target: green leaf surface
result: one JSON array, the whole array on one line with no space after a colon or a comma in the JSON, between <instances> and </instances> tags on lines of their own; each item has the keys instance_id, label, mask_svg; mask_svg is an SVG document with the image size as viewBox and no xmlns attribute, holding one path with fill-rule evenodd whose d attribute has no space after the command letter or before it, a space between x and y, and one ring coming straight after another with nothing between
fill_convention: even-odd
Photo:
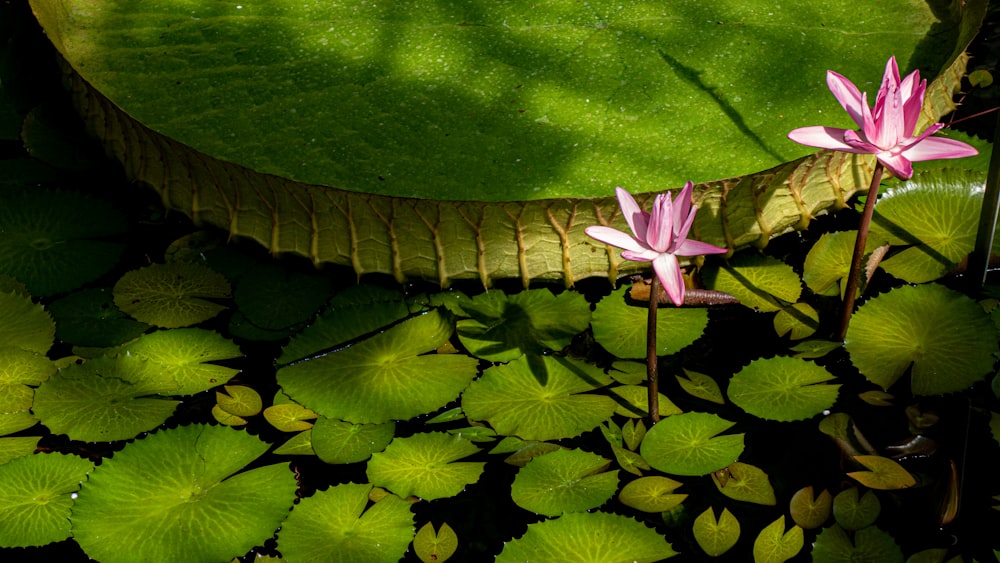
<instances>
[{"instance_id":1,"label":"green leaf surface","mask_svg":"<svg viewBox=\"0 0 1000 563\"><path fill-rule=\"evenodd\" d=\"M0 465L0 546L7 547L39 546L65 539L72 535L70 515L73 508L73 497L94 467L92 462L75 456L54 454L41 454L19 457Z\"/></svg>"},{"instance_id":2,"label":"green leaf surface","mask_svg":"<svg viewBox=\"0 0 1000 563\"><path fill-rule=\"evenodd\" d=\"M417 533L413 541L414 551L423 563L443 562L451 558L458 547L458 537L454 531L447 523L443 523L436 533L431 522L427 522Z\"/></svg>"},{"instance_id":3,"label":"green leaf surface","mask_svg":"<svg viewBox=\"0 0 1000 563\"><path fill-rule=\"evenodd\" d=\"M818 528L824 524L831 515L833 498L828 490L823 490L817 497L812 486L806 486L796 492L790 502L790 513L796 525L807 530Z\"/></svg>"},{"instance_id":4,"label":"green leaf surface","mask_svg":"<svg viewBox=\"0 0 1000 563\"><path fill-rule=\"evenodd\" d=\"M496 563L511 563L527 561L558 561L562 563L651 563L677 555L664 537L654 530L628 517L601 512L585 513L568 513L558 518L528 525L528 530L522 537L509 541L496 559Z\"/></svg>"},{"instance_id":5,"label":"green leaf surface","mask_svg":"<svg viewBox=\"0 0 1000 563\"><path fill-rule=\"evenodd\" d=\"M292 506L296 485L294 476L284 463L242 471L245 467L267 451L269 445L244 432L220 426L191 425L158 432L135 442L102 463L81 490L73 511L73 531L75 539L89 556L107 563L141 560L152 562L191 561L225 561L242 554L271 537Z\"/></svg>"},{"instance_id":6,"label":"green leaf surface","mask_svg":"<svg viewBox=\"0 0 1000 563\"><path fill-rule=\"evenodd\" d=\"M646 331L648 311L648 305L640 303L630 303L627 299L629 286L625 285L599 301L593 316L592 325L595 340L616 357L625 359L646 358ZM706 308L689 308L661 307L657 313L657 355L661 356L675 353L697 340L702 334L708 322L708 314Z\"/></svg>"},{"instance_id":7,"label":"green leaf surface","mask_svg":"<svg viewBox=\"0 0 1000 563\"><path fill-rule=\"evenodd\" d=\"M558 516L563 513L587 511L601 506L613 496L618 487L618 471L607 471L610 461L598 455L576 449L561 449L533 459L518 471L511 488L511 496L515 504L529 511L548 516Z\"/></svg>"},{"instance_id":8,"label":"green leaf surface","mask_svg":"<svg viewBox=\"0 0 1000 563\"><path fill-rule=\"evenodd\" d=\"M408 503L394 495L388 495L369 506L369 494L373 488L371 484L346 483L329 488L301 501L282 525L278 540L278 548L288 561L307 561L321 563L395 563L401 559L414 536L413 517Z\"/></svg>"},{"instance_id":9,"label":"green leaf surface","mask_svg":"<svg viewBox=\"0 0 1000 563\"><path fill-rule=\"evenodd\" d=\"M56 192L32 190L23 192L11 191L0 194L0 232L5 233L0 239L0 273L11 275L26 284L34 296L49 296L74 289L101 276L115 265L125 247L123 243L103 239L123 234L126 228L123 216L108 203L73 192Z\"/></svg>"},{"instance_id":10,"label":"green leaf surface","mask_svg":"<svg viewBox=\"0 0 1000 563\"><path fill-rule=\"evenodd\" d=\"M300 431L274 450L273 453L277 455L316 455L311 443L309 431Z\"/></svg>"},{"instance_id":11,"label":"green leaf surface","mask_svg":"<svg viewBox=\"0 0 1000 563\"><path fill-rule=\"evenodd\" d=\"M840 491L832 500L832 512L838 526L844 530L857 531L872 525L877 519L881 511L881 505L877 496L871 491L865 491L863 495L856 486Z\"/></svg>"},{"instance_id":12,"label":"green leaf surface","mask_svg":"<svg viewBox=\"0 0 1000 563\"><path fill-rule=\"evenodd\" d=\"M683 484L662 476L646 476L631 481L623 487L619 495L619 500L625 505L644 512L656 513L663 512L673 509L687 498L688 494L677 494L672 492Z\"/></svg>"},{"instance_id":13,"label":"green leaf surface","mask_svg":"<svg viewBox=\"0 0 1000 563\"><path fill-rule=\"evenodd\" d=\"M807 360L785 357L755 360L732 377L727 391L732 402L754 416L769 420L786 421L802 420L814 416L831 407L836 401L840 385L824 384L835 378L827 370Z\"/></svg>"},{"instance_id":14,"label":"green leaf surface","mask_svg":"<svg viewBox=\"0 0 1000 563\"><path fill-rule=\"evenodd\" d=\"M792 340L800 340L813 335L819 325L819 314L809 303L799 302L785 307L776 314L774 320L774 326L776 333L780 336L787 336Z\"/></svg>"},{"instance_id":15,"label":"green leaf surface","mask_svg":"<svg viewBox=\"0 0 1000 563\"><path fill-rule=\"evenodd\" d=\"M853 534L853 540L840 526L836 525L823 529L816 539L812 551L812 561L816 563L839 563L845 561L869 561L873 563L902 563L904 559L902 551L889 534L873 526L859 530Z\"/></svg>"},{"instance_id":16,"label":"green leaf surface","mask_svg":"<svg viewBox=\"0 0 1000 563\"><path fill-rule=\"evenodd\" d=\"M738 519L725 507L716 521L713 510L710 506L694 520L693 533L698 544L706 554L712 557L716 557L725 553L735 545L740 535L740 525Z\"/></svg>"},{"instance_id":17,"label":"green leaf surface","mask_svg":"<svg viewBox=\"0 0 1000 563\"><path fill-rule=\"evenodd\" d=\"M622 385L609 388L609 393L618 404L615 414L632 418L644 418L648 416L648 388L644 386L632 385ZM678 407L663 393L658 393L659 414L662 418L684 412Z\"/></svg>"},{"instance_id":18,"label":"green leaf surface","mask_svg":"<svg viewBox=\"0 0 1000 563\"><path fill-rule=\"evenodd\" d=\"M387 488L401 497L415 496L428 500L456 496L468 485L477 482L486 463L456 461L481 451L472 442L446 433L432 432L394 439L382 452L374 453L367 467L368 477L374 485Z\"/></svg>"},{"instance_id":19,"label":"green leaf surface","mask_svg":"<svg viewBox=\"0 0 1000 563\"><path fill-rule=\"evenodd\" d=\"M242 356L239 346L214 331L197 328L185 328L159 331L144 335L124 349L125 354L146 360L159 368L158 376L161 380L161 389L173 395L191 395L225 383L237 374L238 370L213 363L218 361L235 359Z\"/></svg>"},{"instance_id":20,"label":"green leaf surface","mask_svg":"<svg viewBox=\"0 0 1000 563\"><path fill-rule=\"evenodd\" d=\"M684 373L686 377L678 375L676 378L682 389L694 397L718 404L724 404L725 400L718 384L714 379L707 375L685 369Z\"/></svg>"},{"instance_id":21,"label":"green leaf surface","mask_svg":"<svg viewBox=\"0 0 1000 563\"><path fill-rule=\"evenodd\" d=\"M915 478L895 460L886 457L870 455L853 456L854 460L866 467L869 471L848 472L848 475L862 484L872 489L889 490L908 488L916 484Z\"/></svg>"},{"instance_id":22,"label":"green leaf surface","mask_svg":"<svg viewBox=\"0 0 1000 563\"><path fill-rule=\"evenodd\" d=\"M962 294L938 285L902 286L867 301L853 316L844 342L852 362L867 379L887 390L910 369L912 393L919 395L929 395L955 392L965 389L992 371L994 354L999 352L996 329L980 306Z\"/></svg>"},{"instance_id":23,"label":"green leaf surface","mask_svg":"<svg viewBox=\"0 0 1000 563\"><path fill-rule=\"evenodd\" d=\"M56 335L60 340L79 346L108 347L116 346L138 337L148 329L149 325L132 319L118 309L114 304L111 290L106 288L94 288L77 291L52 303L49 307L49 311L58 321L56 328Z\"/></svg>"},{"instance_id":24,"label":"green leaf surface","mask_svg":"<svg viewBox=\"0 0 1000 563\"><path fill-rule=\"evenodd\" d=\"M508 295L500 291L492 291L481 294L462 304L463 310L473 318L458 321L457 332L462 343L474 356L496 362L508 362L526 354L539 354L547 350L560 351L569 344L573 337L587 328L591 318L590 307L583 295L577 292L565 292L555 295L547 289L536 289Z\"/></svg>"},{"instance_id":25,"label":"green leaf surface","mask_svg":"<svg viewBox=\"0 0 1000 563\"><path fill-rule=\"evenodd\" d=\"M462 394L462 408L469 418L490 423L498 434L518 436L526 440L546 440L572 437L594 428L612 416L618 404L609 397L588 393L611 383L611 378L595 366L574 360L552 356L524 356L508 364L490 367Z\"/></svg>"},{"instance_id":26,"label":"green leaf surface","mask_svg":"<svg viewBox=\"0 0 1000 563\"><path fill-rule=\"evenodd\" d=\"M357 424L321 417L316 420L311 432L310 439L315 454L325 463L336 464L354 463L366 460L374 453L382 451L393 440L395 429L395 422L379 424Z\"/></svg>"},{"instance_id":27,"label":"green leaf surface","mask_svg":"<svg viewBox=\"0 0 1000 563\"><path fill-rule=\"evenodd\" d=\"M55 329L55 324L50 316L41 305L34 304L29 297L7 292L0 292L0 341L3 345L21 348L44 355L51 347L54 341Z\"/></svg>"},{"instance_id":28,"label":"green leaf surface","mask_svg":"<svg viewBox=\"0 0 1000 563\"><path fill-rule=\"evenodd\" d=\"M277 429L283 432L298 432L311 429L315 424L309 420L316 419L319 415L311 410L296 403L285 403L283 404L275 404L265 409L263 415L268 422Z\"/></svg>"},{"instance_id":29,"label":"green leaf surface","mask_svg":"<svg viewBox=\"0 0 1000 563\"><path fill-rule=\"evenodd\" d=\"M669 474L694 476L705 475L728 466L738 458L744 447L743 434L727 435L718 435L733 426L733 423L713 414L696 412L671 416L660 421L649 430L640 448L641 454L650 464L654 468Z\"/></svg>"},{"instance_id":30,"label":"green leaf surface","mask_svg":"<svg viewBox=\"0 0 1000 563\"><path fill-rule=\"evenodd\" d=\"M262 400L260 396L253 388L241 385L224 385L225 393L220 392L216 392L216 398L218 406L233 415L241 417L253 416L259 414L262 409Z\"/></svg>"},{"instance_id":31,"label":"green leaf surface","mask_svg":"<svg viewBox=\"0 0 1000 563\"><path fill-rule=\"evenodd\" d=\"M734 462L724 469L712 474L716 487L726 496L735 500L770 506L774 506L776 502L774 490L766 473L758 467L740 462Z\"/></svg>"},{"instance_id":32,"label":"green leaf surface","mask_svg":"<svg viewBox=\"0 0 1000 563\"><path fill-rule=\"evenodd\" d=\"M625 445L628 449L633 451L637 449L646 435L647 430L644 423L641 419L635 420L629 419L622 427L622 435Z\"/></svg>"},{"instance_id":33,"label":"green leaf surface","mask_svg":"<svg viewBox=\"0 0 1000 563\"><path fill-rule=\"evenodd\" d=\"M119 309L141 322L165 328L178 328L198 324L214 317L227 308L217 302L231 298L231 288L225 277L207 267L196 263L175 262L167 264L153 264L127 273L120 278L113 288L115 304Z\"/></svg>"},{"instance_id":34,"label":"green leaf surface","mask_svg":"<svg viewBox=\"0 0 1000 563\"><path fill-rule=\"evenodd\" d=\"M742 305L766 312L782 310L784 303L796 303L801 295L801 280L791 267L774 257L742 252L721 266L704 269L703 274L706 287L732 295L738 299Z\"/></svg>"},{"instance_id":35,"label":"green leaf surface","mask_svg":"<svg viewBox=\"0 0 1000 563\"><path fill-rule=\"evenodd\" d=\"M783 515L762 530L754 542L753 553L755 563L782 563L795 556L802 548L804 544L803 530L795 525L785 533L784 520Z\"/></svg>"},{"instance_id":36,"label":"green leaf surface","mask_svg":"<svg viewBox=\"0 0 1000 563\"><path fill-rule=\"evenodd\" d=\"M352 346L281 368L277 373L277 380L284 392L302 404L324 416L357 423L381 423L396 419L407 419L434 411L455 399L476 375L477 360L468 356L453 354L424 354L447 342L454 329L447 315L435 309L408 320Z\"/></svg>"},{"instance_id":37,"label":"green leaf surface","mask_svg":"<svg viewBox=\"0 0 1000 563\"><path fill-rule=\"evenodd\" d=\"M41 438L40 436L26 436L22 437L12 437L0 438L0 465L4 464L14 459L21 457L30 455L35 452L37 445Z\"/></svg>"}]
</instances>

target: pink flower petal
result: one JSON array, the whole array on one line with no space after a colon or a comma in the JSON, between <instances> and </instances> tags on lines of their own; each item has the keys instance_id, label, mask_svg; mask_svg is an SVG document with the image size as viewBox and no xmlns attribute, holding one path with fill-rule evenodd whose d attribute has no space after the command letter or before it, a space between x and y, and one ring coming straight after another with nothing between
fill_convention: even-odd
<instances>
[{"instance_id":1,"label":"pink flower petal","mask_svg":"<svg viewBox=\"0 0 1000 563\"><path fill-rule=\"evenodd\" d=\"M863 127L864 123L861 109L862 105L866 105L862 98L862 94L852 82L841 75L833 71L828 71L827 76L827 85L836 99L858 125L859 127Z\"/></svg>"},{"instance_id":2,"label":"pink flower petal","mask_svg":"<svg viewBox=\"0 0 1000 563\"><path fill-rule=\"evenodd\" d=\"M690 212L692 204L691 198L693 191L693 182L687 181L676 197L673 202L674 215L673 220L673 224L675 232L677 226L683 224Z\"/></svg>"},{"instance_id":3,"label":"pink flower petal","mask_svg":"<svg viewBox=\"0 0 1000 563\"><path fill-rule=\"evenodd\" d=\"M630 228L638 240L645 243L648 224L649 214L643 211L629 192L620 187L616 187L616 195L623 215Z\"/></svg>"},{"instance_id":4,"label":"pink flower petal","mask_svg":"<svg viewBox=\"0 0 1000 563\"><path fill-rule=\"evenodd\" d=\"M910 179L913 173L911 161L901 155L893 154L888 151L876 154L877 158L894 177L904 180Z\"/></svg>"},{"instance_id":5,"label":"pink flower petal","mask_svg":"<svg viewBox=\"0 0 1000 563\"><path fill-rule=\"evenodd\" d=\"M911 161L919 161L968 157L979 154L977 149L963 142L942 137L928 137L902 151L901 155Z\"/></svg>"},{"instance_id":6,"label":"pink flower petal","mask_svg":"<svg viewBox=\"0 0 1000 563\"><path fill-rule=\"evenodd\" d=\"M821 126L810 126L796 129L788 133L788 138L800 144L819 148L843 151L848 152L858 152L852 147L844 142L844 134L852 131L843 129Z\"/></svg>"},{"instance_id":7,"label":"pink flower petal","mask_svg":"<svg viewBox=\"0 0 1000 563\"><path fill-rule=\"evenodd\" d=\"M609 245L628 250L638 252L642 252L649 249L634 237L616 229L604 226L590 226L585 229L585 233L592 238Z\"/></svg>"},{"instance_id":8,"label":"pink flower petal","mask_svg":"<svg viewBox=\"0 0 1000 563\"><path fill-rule=\"evenodd\" d=\"M676 257L671 254L662 254L652 261L654 271L660 280L665 291L676 306L682 306L684 298L684 285L683 276Z\"/></svg>"},{"instance_id":9,"label":"pink flower petal","mask_svg":"<svg viewBox=\"0 0 1000 563\"><path fill-rule=\"evenodd\" d=\"M646 242L649 247L658 252L665 252L669 250L673 237L673 213L672 202L669 193L665 194L658 194L654 199L652 211L646 235Z\"/></svg>"},{"instance_id":10,"label":"pink flower petal","mask_svg":"<svg viewBox=\"0 0 1000 563\"><path fill-rule=\"evenodd\" d=\"M705 242L689 239L680 244L674 252L675 255L682 256L698 256L712 254L720 254L727 253L728 249L715 246Z\"/></svg>"},{"instance_id":11,"label":"pink flower petal","mask_svg":"<svg viewBox=\"0 0 1000 563\"><path fill-rule=\"evenodd\" d=\"M649 262L654 260L662 254L653 250L647 249L641 252L637 252L626 250L621 253L622 258L626 260L645 262Z\"/></svg>"}]
</instances>

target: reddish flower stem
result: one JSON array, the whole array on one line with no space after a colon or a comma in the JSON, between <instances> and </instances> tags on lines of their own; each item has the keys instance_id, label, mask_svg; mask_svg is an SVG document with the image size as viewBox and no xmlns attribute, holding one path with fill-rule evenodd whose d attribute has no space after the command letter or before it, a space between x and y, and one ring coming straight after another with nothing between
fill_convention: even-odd
<instances>
[{"instance_id":1,"label":"reddish flower stem","mask_svg":"<svg viewBox=\"0 0 1000 563\"><path fill-rule=\"evenodd\" d=\"M658 277L654 274L652 279L649 303L647 327L647 368L648 390L648 410L652 425L660 421L658 399L658 362L656 341L657 313L661 285Z\"/></svg>"},{"instance_id":2,"label":"reddish flower stem","mask_svg":"<svg viewBox=\"0 0 1000 563\"><path fill-rule=\"evenodd\" d=\"M853 311L860 275L861 264L864 254L867 239L873 214L874 206L878 196L878 192L884 168L880 161L876 161L875 167L858 230L841 310L839 328L835 340L842 341L844 340Z\"/></svg>"}]
</instances>

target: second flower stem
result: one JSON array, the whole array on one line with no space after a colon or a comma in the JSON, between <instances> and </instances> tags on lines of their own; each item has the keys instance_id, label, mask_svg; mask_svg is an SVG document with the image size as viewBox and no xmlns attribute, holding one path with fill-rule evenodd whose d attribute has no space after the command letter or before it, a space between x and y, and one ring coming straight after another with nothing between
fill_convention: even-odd
<instances>
[{"instance_id":1,"label":"second flower stem","mask_svg":"<svg viewBox=\"0 0 1000 563\"><path fill-rule=\"evenodd\" d=\"M884 168L880 161L876 161L876 165L872 177L858 231L840 313L840 323L835 340L844 341L853 310L860 277L861 262L864 256L867 239Z\"/></svg>"},{"instance_id":2,"label":"second flower stem","mask_svg":"<svg viewBox=\"0 0 1000 563\"><path fill-rule=\"evenodd\" d=\"M657 335L657 312L660 290L660 282L658 276L654 274L652 278L649 303L647 327L647 368L648 390L648 410L652 425L660 421L658 401L658 363L656 339Z\"/></svg>"}]
</instances>

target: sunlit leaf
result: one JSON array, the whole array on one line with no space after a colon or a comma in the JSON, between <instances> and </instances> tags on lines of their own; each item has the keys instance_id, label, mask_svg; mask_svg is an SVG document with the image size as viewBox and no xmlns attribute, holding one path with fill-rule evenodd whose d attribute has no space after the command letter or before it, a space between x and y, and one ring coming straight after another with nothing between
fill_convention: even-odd
<instances>
[{"instance_id":1,"label":"sunlit leaf","mask_svg":"<svg viewBox=\"0 0 1000 563\"><path fill-rule=\"evenodd\" d=\"M311 434L309 430L305 430L297 433L272 452L277 455L316 455L311 443Z\"/></svg>"},{"instance_id":2,"label":"sunlit leaf","mask_svg":"<svg viewBox=\"0 0 1000 563\"><path fill-rule=\"evenodd\" d=\"M436 533L431 522L427 522L417 533L413 540L414 551L423 563L443 562L451 558L458 546L458 538L455 532L447 523L443 523Z\"/></svg>"},{"instance_id":3,"label":"sunlit leaf","mask_svg":"<svg viewBox=\"0 0 1000 563\"><path fill-rule=\"evenodd\" d=\"M313 411L296 403L285 403L272 405L264 410L263 415L268 422L277 429L283 432L298 432L307 430L313 427L313 423L309 421L318 417L319 415Z\"/></svg>"},{"instance_id":4,"label":"sunlit leaf","mask_svg":"<svg viewBox=\"0 0 1000 563\"><path fill-rule=\"evenodd\" d=\"M241 426L247 424L247 420L223 409L218 403L212 407L211 412L214 419L221 424L227 426Z\"/></svg>"},{"instance_id":5,"label":"sunlit leaf","mask_svg":"<svg viewBox=\"0 0 1000 563\"><path fill-rule=\"evenodd\" d=\"M868 471L849 472L848 475L867 487L874 489L890 490L908 488L916 484L915 478L897 462L887 457L868 455L859 455L852 458L870 470Z\"/></svg>"},{"instance_id":6,"label":"sunlit leaf","mask_svg":"<svg viewBox=\"0 0 1000 563\"><path fill-rule=\"evenodd\" d=\"M612 451L620 467L627 472L640 476L642 475L642 470L647 470L651 469L650 465L638 453L623 448L619 446L612 446Z\"/></svg>"},{"instance_id":7,"label":"sunlit leaf","mask_svg":"<svg viewBox=\"0 0 1000 563\"><path fill-rule=\"evenodd\" d=\"M226 308L217 301L230 298L231 288L225 277L200 264L179 262L167 264L154 264L127 273L118 280L113 289L115 305L122 311L139 321L164 328L176 328L194 325L213 318Z\"/></svg>"},{"instance_id":8,"label":"sunlit leaf","mask_svg":"<svg viewBox=\"0 0 1000 563\"><path fill-rule=\"evenodd\" d=\"M776 505L776 498L768 476L765 472L758 467L740 462L734 462L727 467L712 474L713 480L720 492L732 499L764 505L771 506Z\"/></svg>"},{"instance_id":9,"label":"sunlit leaf","mask_svg":"<svg viewBox=\"0 0 1000 563\"><path fill-rule=\"evenodd\" d=\"M627 448L634 451L638 448L645 436L647 431L645 424L641 419L629 419L622 427L622 434L624 442Z\"/></svg>"},{"instance_id":10,"label":"sunlit leaf","mask_svg":"<svg viewBox=\"0 0 1000 563\"><path fill-rule=\"evenodd\" d=\"M693 533L698 544L707 555L714 557L724 554L736 544L740 535L740 524L736 517L725 507L716 521L712 507L709 507L694 520Z\"/></svg>"},{"instance_id":11,"label":"sunlit leaf","mask_svg":"<svg viewBox=\"0 0 1000 563\"><path fill-rule=\"evenodd\" d=\"M122 353L144 359L160 368L158 377L164 389L168 389L172 395L188 395L200 392L228 382L239 370L212 363L237 358L243 355L238 345L216 332L198 328L184 328L180 329L157 331L143 336L126 346Z\"/></svg>"},{"instance_id":12,"label":"sunlit leaf","mask_svg":"<svg viewBox=\"0 0 1000 563\"><path fill-rule=\"evenodd\" d=\"M765 527L760 533L754 542L753 553L755 563L781 563L795 556L802 548L804 544L804 538L802 529L795 525L785 533L784 516L780 516L777 520Z\"/></svg>"},{"instance_id":13,"label":"sunlit leaf","mask_svg":"<svg viewBox=\"0 0 1000 563\"><path fill-rule=\"evenodd\" d=\"M48 352L54 342L55 324L50 316L41 305L34 304L30 298L12 293L0 292L0 341L3 345L20 348L41 354Z\"/></svg>"},{"instance_id":14,"label":"sunlit leaf","mask_svg":"<svg viewBox=\"0 0 1000 563\"><path fill-rule=\"evenodd\" d=\"M788 335L791 340L800 340L813 335L819 325L819 313L810 305L803 302L798 302L785 307L778 312L773 320L776 333L780 336Z\"/></svg>"},{"instance_id":15,"label":"sunlit leaf","mask_svg":"<svg viewBox=\"0 0 1000 563\"><path fill-rule=\"evenodd\" d=\"M589 304L580 293L564 292L554 296L548 289L536 289L508 295L499 291L492 291L480 294L463 304L463 310L473 318L458 321L457 332L463 345L475 356L495 362L508 362L526 354L539 354L547 350L559 351L568 345L573 337L587 328L591 317Z\"/></svg>"},{"instance_id":16,"label":"sunlit leaf","mask_svg":"<svg viewBox=\"0 0 1000 563\"><path fill-rule=\"evenodd\" d=\"M677 380L682 388L688 393L695 397L718 404L724 404L725 400L719 387L717 382L707 375L685 369L683 370L687 377L676 376Z\"/></svg>"},{"instance_id":17,"label":"sunlit leaf","mask_svg":"<svg viewBox=\"0 0 1000 563\"><path fill-rule=\"evenodd\" d=\"M259 414L263 406L261 397L253 388L241 385L224 385L225 393L220 392L216 392L216 399L219 407L233 415L241 417L252 416Z\"/></svg>"},{"instance_id":18,"label":"sunlit leaf","mask_svg":"<svg viewBox=\"0 0 1000 563\"><path fill-rule=\"evenodd\" d=\"M490 367L462 395L462 408L472 420L488 421L499 434L516 435L527 440L545 440L571 437L593 428L609 418L618 406L610 397L588 393L609 384L611 380L602 370L592 365L574 360L552 356L524 356L508 364Z\"/></svg>"},{"instance_id":19,"label":"sunlit leaf","mask_svg":"<svg viewBox=\"0 0 1000 563\"><path fill-rule=\"evenodd\" d=\"M511 488L511 497L516 504L527 510L548 516L556 516L568 512L581 512L599 507L614 495L618 485L618 471L607 471L610 462L598 455L576 449L561 449L533 459L518 471Z\"/></svg>"},{"instance_id":20,"label":"sunlit leaf","mask_svg":"<svg viewBox=\"0 0 1000 563\"><path fill-rule=\"evenodd\" d=\"M395 439L381 452L374 453L367 465L367 473L371 482L377 486L385 487L401 497L415 496L428 500L456 496L467 486L478 480L485 466L483 462L463 462L457 461L481 451L471 442L445 433L433 432L417 434L409 437Z\"/></svg>"},{"instance_id":21,"label":"sunlit leaf","mask_svg":"<svg viewBox=\"0 0 1000 563\"><path fill-rule=\"evenodd\" d=\"M825 369L810 361L785 356L755 360L732 377L727 391L732 402L752 415L769 420L790 421L806 419L832 407L837 398L840 385L824 384L835 377Z\"/></svg>"},{"instance_id":22,"label":"sunlit leaf","mask_svg":"<svg viewBox=\"0 0 1000 563\"><path fill-rule=\"evenodd\" d=\"M385 496L371 505L368 494L372 491L372 484L347 483L334 486L301 501L282 524L278 537L278 548L288 561L306 561L320 563L396 563L402 558L414 536L413 517L408 503L394 495Z\"/></svg>"},{"instance_id":23,"label":"sunlit leaf","mask_svg":"<svg viewBox=\"0 0 1000 563\"><path fill-rule=\"evenodd\" d=\"M640 448L641 454L652 467L669 474L694 476L707 474L730 465L742 453L744 445L743 434L726 435L718 436L735 424L710 413L691 412L672 416L660 421L649 430Z\"/></svg>"},{"instance_id":24,"label":"sunlit leaf","mask_svg":"<svg viewBox=\"0 0 1000 563\"><path fill-rule=\"evenodd\" d=\"M615 414L628 417L641 419L648 416L648 388L644 386L630 385L614 386L608 390L613 399L618 403ZM658 393L658 410L661 417L666 417L684 412L679 408L663 393Z\"/></svg>"},{"instance_id":25,"label":"sunlit leaf","mask_svg":"<svg viewBox=\"0 0 1000 563\"><path fill-rule=\"evenodd\" d=\"M742 305L765 312L782 310L784 303L796 303L801 295L801 280L790 266L773 257L749 253L741 253L725 264L716 268L707 268L703 273L705 285L710 289L727 293L737 298Z\"/></svg>"},{"instance_id":26,"label":"sunlit leaf","mask_svg":"<svg viewBox=\"0 0 1000 563\"><path fill-rule=\"evenodd\" d=\"M496 559L496 563L509 563L529 561L557 561L563 563L652 563L676 555L671 546L662 535L631 518L602 512L580 512L566 514L558 518L528 525L527 533L506 543L503 550Z\"/></svg>"},{"instance_id":27,"label":"sunlit leaf","mask_svg":"<svg viewBox=\"0 0 1000 563\"><path fill-rule=\"evenodd\" d=\"M919 395L931 395L961 391L992 372L995 354L999 353L997 332L989 318L975 302L964 295L936 284L900 287L879 295L866 302L852 317L844 344L850 355L851 361L867 379L887 390L909 370L912 393Z\"/></svg>"},{"instance_id":28,"label":"sunlit leaf","mask_svg":"<svg viewBox=\"0 0 1000 563\"><path fill-rule=\"evenodd\" d=\"M660 476L648 476L633 480L624 486L619 495L619 500L626 505L641 511L655 513L667 511L681 503L689 495L673 493L682 483Z\"/></svg>"},{"instance_id":29,"label":"sunlit leaf","mask_svg":"<svg viewBox=\"0 0 1000 563\"><path fill-rule=\"evenodd\" d=\"M30 455L35 452L38 443L41 438L40 436L25 436L23 437L12 437L0 438L0 464L3 464L19 457Z\"/></svg>"},{"instance_id":30,"label":"sunlit leaf","mask_svg":"<svg viewBox=\"0 0 1000 563\"><path fill-rule=\"evenodd\" d=\"M75 456L54 454L40 454L19 457L0 465L0 547L40 546L65 539L72 535L70 515L73 505L73 496L94 466L92 462Z\"/></svg>"},{"instance_id":31,"label":"sunlit leaf","mask_svg":"<svg viewBox=\"0 0 1000 563\"><path fill-rule=\"evenodd\" d=\"M797 491L792 497L790 504L790 513L795 523L800 527L807 530L817 528L823 525L832 514L832 497L829 491L824 489L818 496L814 495L813 486L807 486Z\"/></svg>"},{"instance_id":32,"label":"sunlit leaf","mask_svg":"<svg viewBox=\"0 0 1000 563\"><path fill-rule=\"evenodd\" d=\"M321 417L316 420L311 432L311 445L317 456L326 463L339 464L360 462L368 459L373 453L382 451L394 437L395 423L391 422L379 424L357 424Z\"/></svg>"},{"instance_id":33,"label":"sunlit leaf","mask_svg":"<svg viewBox=\"0 0 1000 563\"><path fill-rule=\"evenodd\" d=\"M838 525L845 530L854 531L860 530L874 524L881 511L881 505L876 495L871 491L866 491L862 495L856 486L840 491L833 499L832 506L833 515Z\"/></svg>"},{"instance_id":34,"label":"sunlit leaf","mask_svg":"<svg viewBox=\"0 0 1000 563\"><path fill-rule=\"evenodd\" d=\"M628 303L627 298L629 287L626 285L606 296L598 303L591 323L595 340L617 358L645 358L647 352L646 333L648 306L644 304ZM675 353L692 343L700 337L708 323L707 308L689 308L661 307L657 313L657 355L661 356Z\"/></svg>"}]
</instances>

